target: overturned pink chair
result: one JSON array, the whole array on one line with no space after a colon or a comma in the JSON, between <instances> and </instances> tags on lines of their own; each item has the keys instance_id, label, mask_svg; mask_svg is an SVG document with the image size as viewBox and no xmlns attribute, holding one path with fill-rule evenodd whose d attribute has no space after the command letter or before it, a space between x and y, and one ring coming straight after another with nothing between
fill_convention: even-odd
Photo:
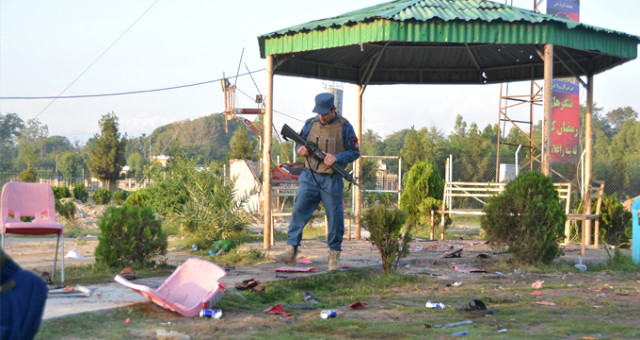
<instances>
[{"instance_id":1,"label":"overturned pink chair","mask_svg":"<svg viewBox=\"0 0 640 340\"><path fill-rule=\"evenodd\" d=\"M203 308L209 308L216 304L223 296L226 284L218 281L227 274L223 269L211 262L195 258L191 258L176 269L172 274L158 289L154 290L147 286L133 283L119 275L115 276L115 281L139 293L161 307L174 311L186 317L192 317L198 315Z\"/></svg>"},{"instance_id":2,"label":"overturned pink chair","mask_svg":"<svg viewBox=\"0 0 640 340\"><path fill-rule=\"evenodd\" d=\"M56 234L57 240L53 271L51 275L51 280L53 280L55 275L58 255L58 250L61 244L61 282L64 282L64 228L62 224L56 222L55 201L54 195L50 186L44 183L7 182L3 187L1 197L1 243L3 250L5 247L5 234L15 234L39 236L39 235ZM34 219L30 222L23 222L20 217L30 217Z\"/></svg>"}]
</instances>

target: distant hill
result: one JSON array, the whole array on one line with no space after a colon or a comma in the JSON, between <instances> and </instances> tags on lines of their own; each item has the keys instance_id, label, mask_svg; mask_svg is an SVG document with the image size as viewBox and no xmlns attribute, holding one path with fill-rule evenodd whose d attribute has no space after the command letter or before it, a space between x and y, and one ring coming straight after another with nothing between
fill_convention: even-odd
<instances>
[{"instance_id":1,"label":"distant hill","mask_svg":"<svg viewBox=\"0 0 640 340\"><path fill-rule=\"evenodd\" d=\"M226 155L230 150L229 142L240 122L234 121L229 121L229 132L225 133L225 118L224 113L216 113L192 120L186 120L175 122L156 128L150 135L145 138L145 145L150 145L151 149L154 154L161 154L166 153L176 142L178 148L189 156L198 156L205 162L213 160L225 160Z\"/></svg>"}]
</instances>

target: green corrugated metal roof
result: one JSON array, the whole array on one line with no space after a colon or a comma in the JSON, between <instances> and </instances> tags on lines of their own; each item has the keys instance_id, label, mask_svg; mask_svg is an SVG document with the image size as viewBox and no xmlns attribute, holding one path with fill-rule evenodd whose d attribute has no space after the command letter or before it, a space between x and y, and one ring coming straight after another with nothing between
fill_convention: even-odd
<instances>
[{"instance_id":1,"label":"green corrugated metal roof","mask_svg":"<svg viewBox=\"0 0 640 340\"><path fill-rule=\"evenodd\" d=\"M518 79L539 75L539 70L523 70L523 64L534 68L541 63L536 53L543 44L550 44L564 48L563 52L571 56L564 59L570 64L580 64L580 74L600 72L637 57L637 48L640 38L626 33L596 27L487 0L397 0L346 13L335 17L317 20L283 29L258 37L261 55L295 56L289 68L281 63L278 72L285 74L320 77L343 81L356 82L353 72L359 72L364 64L352 50L353 46L359 46L360 52L365 52L367 46L379 50L384 45L384 60L377 66L391 70L393 64L407 67L407 56L429 58L428 66L415 61L413 69L417 71L441 71L453 66L442 60L443 64L435 65L434 58L441 58L433 53L436 48L447 46L449 57L464 62L465 54L472 59L466 61L469 69L462 72L475 72L476 75L458 75L457 82L476 82L479 78L476 73L498 68L520 67L520 75L509 75L505 72L495 73L490 81L502 81L512 76ZM489 46L511 46L509 59L504 52L495 54ZM393 83L393 76L371 77L373 83ZM420 78L427 82L445 82L443 78L430 76L431 80ZM327 68L319 66L323 62L333 62L340 65ZM415 48L422 49L431 48L430 52L407 51ZM316 71L301 63L316 63ZM403 82L424 82L417 79L407 79ZM396 59L391 49L396 49ZM522 58L515 55L524 52ZM403 53L397 52L403 46ZM560 68L557 74L564 73Z\"/></svg>"}]
</instances>

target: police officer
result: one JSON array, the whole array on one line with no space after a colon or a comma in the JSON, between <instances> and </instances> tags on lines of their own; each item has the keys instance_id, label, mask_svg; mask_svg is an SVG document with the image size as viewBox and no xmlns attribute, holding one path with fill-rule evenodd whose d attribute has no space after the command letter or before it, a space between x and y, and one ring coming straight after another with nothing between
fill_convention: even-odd
<instances>
[{"instance_id":1,"label":"police officer","mask_svg":"<svg viewBox=\"0 0 640 340\"><path fill-rule=\"evenodd\" d=\"M315 105L312 111L318 115L306 121L300 134L303 139L317 144L320 149L325 153L325 161L319 161L311 156L306 147L301 144L296 144L297 153L305 158L305 168L298 178L300 183L297 193L288 231L287 245L285 251L273 257L276 261L291 265L295 263L302 236L302 231L321 201L325 209L328 221L329 271L338 270L344 227L343 178L333 172L331 165L335 163L342 167L356 160L360 155L357 138L353 127L344 117L337 115L334 95L330 93L320 93L315 98Z\"/></svg>"}]
</instances>

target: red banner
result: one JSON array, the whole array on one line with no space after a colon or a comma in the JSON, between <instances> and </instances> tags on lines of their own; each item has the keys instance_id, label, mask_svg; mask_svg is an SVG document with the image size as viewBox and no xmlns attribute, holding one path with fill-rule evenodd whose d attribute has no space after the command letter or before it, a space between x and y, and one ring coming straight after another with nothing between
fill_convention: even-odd
<instances>
[{"instance_id":1,"label":"red banner","mask_svg":"<svg viewBox=\"0 0 640 340\"><path fill-rule=\"evenodd\" d=\"M552 15L556 17L567 19L574 21L579 21L579 0L547 0L547 14Z\"/></svg>"},{"instance_id":2,"label":"red banner","mask_svg":"<svg viewBox=\"0 0 640 340\"><path fill-rule=\"evenodd\" d=\"M566 163L577 163L580 161L579 134L579 85L577 79L573 78L553 79L552 90L552 100L553 104L552 115L551 158L551 162ZM547 13L556 17L567 19L574 21L579 21L579 0L547 0Z\"/></svg>"},{"instance_id":3,"label":"red banner","mask_svg":"<svg viewBox=\"0 0 640 340\"><path fill-rule=\"evenodd\" d=\"M552 91L552 113L551 162L570 163L578 163L580 158L579 141L579 86L575 78L564 78L553 80Z\"/></svg>"}]
</instances>

